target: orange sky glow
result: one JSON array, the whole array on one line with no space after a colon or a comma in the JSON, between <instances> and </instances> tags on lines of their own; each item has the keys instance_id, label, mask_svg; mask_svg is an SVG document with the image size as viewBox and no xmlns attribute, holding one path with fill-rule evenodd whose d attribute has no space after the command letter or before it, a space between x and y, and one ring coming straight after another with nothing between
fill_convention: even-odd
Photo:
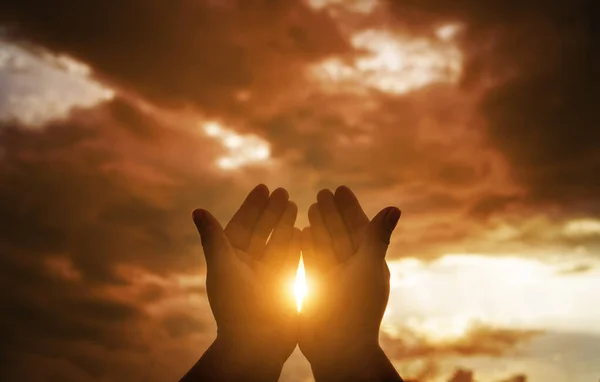
<instances>
[{"instance_id":1,"label":"orange sky glow","mask_svg":"<svg viewBox=\"0 0 600 382\"><path fill-rule=\"evenodd\" d=\"M271 6L258 0L245 9L238 1L193 1L179 9L162 3L154 8L138 0L116 10L90 4L90 11L70 0L60 2L81 12L84 25L105 25L103 17L120 12L122 36L115 40L113 31L63 23L64 13L48 14L48 22L37 24L35 14L15 3L0 7L0 54L0 238L0 280L6 292L0 298L9 309L0 326L8 339L27 338L33 348L11 348L12 368L0 369L9 378L30 378L27 364L61 380L94 381L160 381L177 379L213 340L215 328L205 292L202 250L189 214L196 207L208 208L225 224L248 191L257 183L286 187L299 207L298 227L309 224L305 213L319 190L345 184L353 188L370 217L387 205L399 206L403 214L388 253L392 290L380 337L382 346L405 379L423 382L487 382L584 382L600 379L600 310L594 291L600 290L600 189L594 175L600 168L596 112L589 100L598 95L588 86L599 78L583 48L595 43L576 25L556 32L554 8L538 12L534 0L509 8L501 4L485 7L466 0L455 3L375 0L306 0ZM313 381L308 364L297 349L284 368L281 381ZM295 280L285 286L301 311L303 297L313 293L301 263ZM574 44L555 45L550 41L556 33L572 33ZM562 9L583 25L588 13L565 5ZM169 10L174 20L157 17Z\"/></svg>"}]
</instances>

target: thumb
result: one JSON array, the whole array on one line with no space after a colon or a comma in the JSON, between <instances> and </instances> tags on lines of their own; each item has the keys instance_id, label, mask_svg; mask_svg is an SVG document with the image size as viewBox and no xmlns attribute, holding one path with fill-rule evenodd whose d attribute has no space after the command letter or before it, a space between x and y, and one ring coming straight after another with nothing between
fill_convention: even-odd
<instances>
[{"instance_id":1,"label":"thumb","mask_svg":"<svg viewBox=\"0 0 600 382\"><path fill-rule=\"evenodd\" d=\"M390 242L391 236L401 216L401 211L395 207L387 207L379 212L370 222L367 231L368 238L367 242L373 249L377 248L379 252L384 252L379 255L384 256Z\"/></svg>"},{"instance_id":2,"label":"thumb","mask_svg":"<svg viewBox=\"0 0 600 382\"><path fill-rule=\"evenodd\" d=\"M197 209L193 211L192 215L194 222L201 237L201 241L206 259L207 264L213 262L217 256L224 255L224 250L228 245L228 241L221 225L215 217L207 211L203 209Z\"/></svg>"}]
</instances>

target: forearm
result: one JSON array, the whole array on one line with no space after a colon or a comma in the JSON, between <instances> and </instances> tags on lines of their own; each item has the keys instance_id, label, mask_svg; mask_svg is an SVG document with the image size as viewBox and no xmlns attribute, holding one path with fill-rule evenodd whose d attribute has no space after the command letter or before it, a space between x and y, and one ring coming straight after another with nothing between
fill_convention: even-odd
<instances>
[{"instance_id":1,"label":"forearm","mask_svg":"<svg viewBox=\"0 0 600 382\"><path fill-rule=\"evenodd\" d=\"M217 338L200 359L179 382L210 382L233 381L278 381L283 365L282 363L272 361L261 352L251 348L229 341L224 341Z\"/></svg>"},{"instance_id":2,"label":"forearm","mask_svg":"<svg viewBox=\"0 0 600 382\"><path fill-rule=\"evenodd\" d=\"M311 366L316 382L324 382L329 381L334 382L343 381L360 382L364 381L383 382L404 382L388 358L378 345L369 350L365 350L350 356L339 356L331 354L331 360L323 360L311 362Z\"/></svg>"}]
</instances>

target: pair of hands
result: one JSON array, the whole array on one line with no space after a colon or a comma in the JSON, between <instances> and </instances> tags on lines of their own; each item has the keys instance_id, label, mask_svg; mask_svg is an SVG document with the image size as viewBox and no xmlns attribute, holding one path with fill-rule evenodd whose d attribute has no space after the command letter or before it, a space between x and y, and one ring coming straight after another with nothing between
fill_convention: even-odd
<instances>
[{"instance_id":1,"label":"pair of hands","mask_svg":"<svg viewBox=\"0 0 600 382\"><path fill-rule=\"evenodd\" d=\"M379 329L389 296L389 273L385 257L391 234L400 217L400 211L394 207L385 208L370 221L349 187L341 186L334 192L323 190L318 193L316 203L310 206L308 213L310 225L301 231L294 227L298 207L290 200L286 190L279 188L270 193L266 186L260 185L252 190L224 229L207 210L194 210L193 217L201 237L207 264L207 294L218 328L217 340L182 381L235 380L277 380L284 363L298 345L310 363L316 380L401 380L381 350L378 343ZM289 287L295 277L301 250L303 255L309 291L303 302L302 310L298 312Z\"/></svg>"}]
</instances>

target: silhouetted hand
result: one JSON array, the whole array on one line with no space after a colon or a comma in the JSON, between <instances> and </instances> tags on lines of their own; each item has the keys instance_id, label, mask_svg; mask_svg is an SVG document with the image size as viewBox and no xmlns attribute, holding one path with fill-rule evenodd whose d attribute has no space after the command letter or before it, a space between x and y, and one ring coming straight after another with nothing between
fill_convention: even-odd
<instances>
[{"instance_id":1,"label":"silhouetted hand","mask_svg":"<svg viewBox=\"0 0 600 382\"><path fill-rule=\"evenodd\" d=\"M267 186L260 185L251 191L224 230L218 222L207 210L194 210L193 217L200 234L207 264L207 294L218 328L217 338L211 347L182 381L235 380L277 380L284 363L296 346L297 313L295 301L289 295L287 285L293 282L300 256L300 231L293 226L297 215L297 208L284 189L276 189L270 196Z\"/></svg>"},{"instance_id":2,"label":"silhouetted hand","mask_svg":"<svg viewBox=\"0 0 600 382\"><path fill-rule=\"evenodd\" d=\"M370 221L362 209L355 196L349 188L343 186L336 189L335 196L330 190L323 190L317 194L317 203L308 208L310 225L302 231L302 250L310 291L304 302L300 317L299 347L311 364L316 381L402 381L379 346L379 330L389 297L389 270L384 260L391 235L400 217L400 210L394 207L385 208Z\"/></svg>"}]
</instances>

